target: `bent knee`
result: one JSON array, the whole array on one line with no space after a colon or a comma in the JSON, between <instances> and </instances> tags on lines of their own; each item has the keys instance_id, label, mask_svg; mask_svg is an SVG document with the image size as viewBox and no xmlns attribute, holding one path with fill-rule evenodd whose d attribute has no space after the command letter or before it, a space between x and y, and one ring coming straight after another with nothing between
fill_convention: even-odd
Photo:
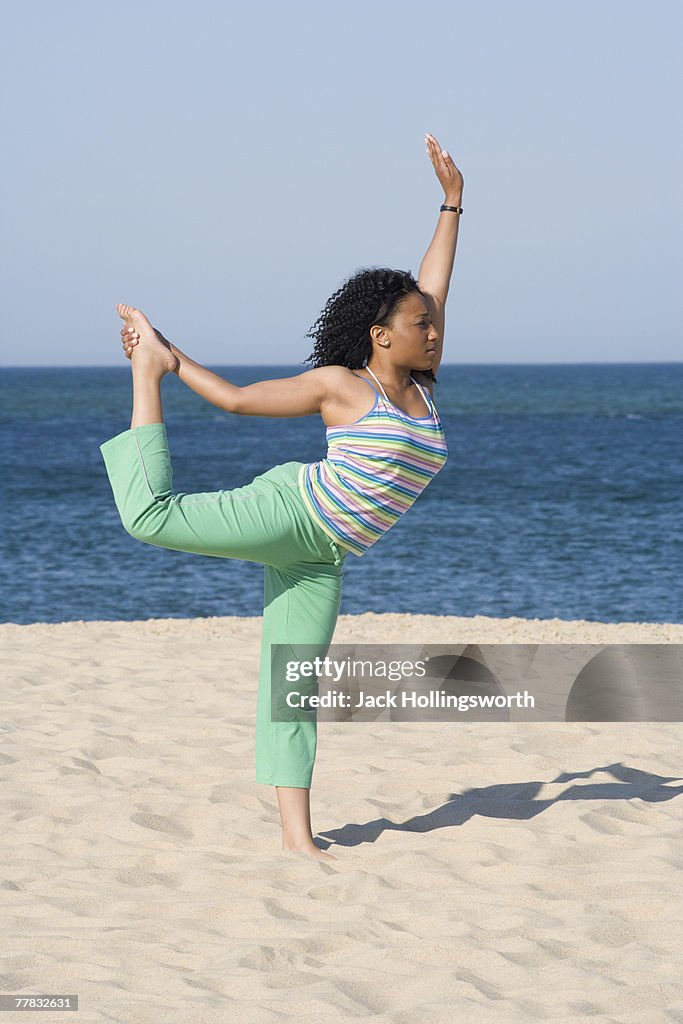
<instances>
[{"instance_id":1,"label":"bent knee","mask_svg":"<svg viewBox=\"0 0 683 1024\"><path fill-rule=\"evenodd\" d=\"M155 502L143 511L135 515L127 516L123 521L124 528L129 535L137 540L149 543L163 544L168 525L168 508L159 502Z\"/></svg>"}]
</instances>

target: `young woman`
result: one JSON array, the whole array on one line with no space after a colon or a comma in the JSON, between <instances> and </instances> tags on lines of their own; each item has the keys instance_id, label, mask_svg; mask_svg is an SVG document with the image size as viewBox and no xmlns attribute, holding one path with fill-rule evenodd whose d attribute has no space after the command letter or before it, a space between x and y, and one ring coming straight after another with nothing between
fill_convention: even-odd
<instances>
[{"instance_id":1,"label":"young woman","mask_svg":"<svg viewBox=\"0 0 683 1024\"><path fill-rule=\"evenodd\" d=\"M442 467L447 457L446 439L433 401L435 374L443 355L444 311L456 250L463 179L449 154L428 134L426 148L445 194L445 204L416 281L410 273L382 268L359 271L332 295L308 336L317 339L307 373L238 387L198 364L155 330L141 311L121 304L123 348L132 364L133 408L130 428L100 446L123 527L136 539L170 549L257 562L265 566L263 623L256 723L256 782L275 786L281 818L283 849L326 859L336 859L314 844L310 815L310 790L317 740L315 716L302 721L272 721L271 696L285 676L286 645L306 645L306 657L325 656L332 638L340 605L343 567L349 551L359 557L395 523ZM225 411L245 415L287 417L320 414L327 428L328 456L316 463L287 462L264 473L244 487L199 494L173 493L171 464L161 402L161 379L172 371L194 391Z\"/></svg>"}]
</instances>

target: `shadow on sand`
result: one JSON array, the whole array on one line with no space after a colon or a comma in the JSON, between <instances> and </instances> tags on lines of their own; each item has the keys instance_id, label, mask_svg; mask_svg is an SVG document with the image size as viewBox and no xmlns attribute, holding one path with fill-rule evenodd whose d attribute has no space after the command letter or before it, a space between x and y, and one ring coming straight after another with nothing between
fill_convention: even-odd
<instances>
[{"instance_id":1,"label":"shadow on sand","mask_svg":"<svg viewBox=\"0 0 683 1024\"><path fill-rule=\"evenodd\" d=\"M560 801L615 800L641 799L653 803L670 800L683 792L683 785L669 787L668 783L683 781L680 777L665 777L628 767L620 762L582 772L562 773L550 782L535 781L494 785L451 794L447 802L429 812L398 823L381 818L363 823L350 823L335 829L318 831L315 844L323 850L332 846L351 847L374 842L386 831L425 832L462 825L474 816L516 820L529 820ZM614 780L572 786L553 798L536 800L535 795L546 785L566 783L581 779L588 779L600 771L609 774Z\"/></svg>"}]
</instances>

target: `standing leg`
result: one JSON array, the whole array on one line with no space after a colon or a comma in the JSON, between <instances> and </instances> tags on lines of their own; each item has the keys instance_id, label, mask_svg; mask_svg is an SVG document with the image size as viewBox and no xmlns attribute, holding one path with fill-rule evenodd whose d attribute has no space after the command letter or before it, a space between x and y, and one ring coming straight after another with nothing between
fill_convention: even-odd
<instances>
[{"instance_id":1,"label":"standing leg","mask_svg":"<svg viewBox=\"0 0 683 1024\"><path fill-rule=\"evenodd\" d=\"M317 724L315 711L307 713L294 712L288 721L277 720L284 705L282 698L289 688L286 677L287 662L326 656L336 625L341 597L343 566L321 561L296 563L281 567L265 566L264 612L257 708L256 753L256 781L276 786L282 826L282 849L314 855L326 859L336 859L318 848L314 843L310 815L310 790L317 746ZM307 692L316 692L316 687L307 686Z\"/></svg>"}]
</instances>

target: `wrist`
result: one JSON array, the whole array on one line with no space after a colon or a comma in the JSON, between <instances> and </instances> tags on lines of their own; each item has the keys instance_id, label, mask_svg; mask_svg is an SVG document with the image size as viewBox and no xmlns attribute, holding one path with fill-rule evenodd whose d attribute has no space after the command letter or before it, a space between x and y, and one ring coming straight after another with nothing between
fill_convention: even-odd
<instances>
[{"instance_id":1,"label":"wrist","mask_svg":"<svg viewBox=\"0 0 683 1024\"><path fill-rule=\"evenodd\" d=\"M446 195L443 201L444 205L461 206L462 204L462 192Z\"/></svg>"},{"instance_id":2,"label":"wrist","mask_svg":"<svg viewBox=\"0 0 683 1024\"><path fill-rule=\"evenodd\" d=\"M176 364L172 372L179 376L180 376L180 372L182 363L182 354L176 347L173 343L168 342L168 346L171 352L176 358Z\"/></svg>"}]
</instances>

